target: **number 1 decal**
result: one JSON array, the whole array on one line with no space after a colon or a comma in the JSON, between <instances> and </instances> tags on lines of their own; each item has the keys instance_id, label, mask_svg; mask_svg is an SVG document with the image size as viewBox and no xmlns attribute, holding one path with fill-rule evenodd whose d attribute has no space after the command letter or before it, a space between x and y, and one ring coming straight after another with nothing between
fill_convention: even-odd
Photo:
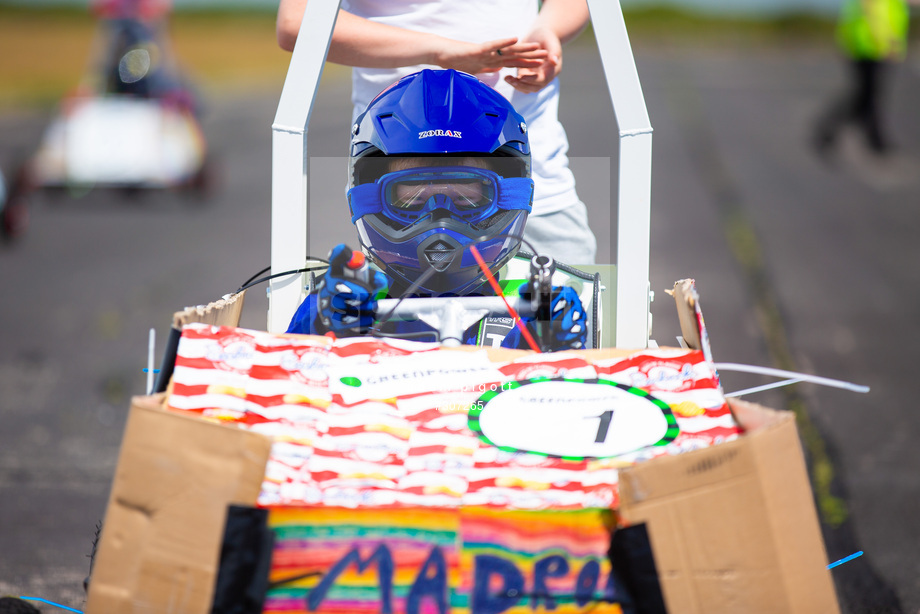
<instances>
[{"instance_id":1,"label":"number 1 decal","mask_svg":"<svg viewBox=\"0 0 920 614\"><path fill-rule=\"evenodd\" d=\"M503 383L500 390L487 391L468 407L468 426L486 443L507 452L521 452L576 460L617 457L649 447L666 445L674 440L681 430L668 404L641 389L608 380L563 378L536 378Z\"/></svg>"},{"instance_id":2,"label":"number 1 decal","mask_svg":"<svg viewBox=\"0 0 920 614\"><path fill-rule=\"evenodd\" d=\"M607 410L598 416L589 416L588 419L599 418L599 423L595 441L595 443L604 443L606 440L613 414L613 410Z\"/></svg>"}]
</instances>

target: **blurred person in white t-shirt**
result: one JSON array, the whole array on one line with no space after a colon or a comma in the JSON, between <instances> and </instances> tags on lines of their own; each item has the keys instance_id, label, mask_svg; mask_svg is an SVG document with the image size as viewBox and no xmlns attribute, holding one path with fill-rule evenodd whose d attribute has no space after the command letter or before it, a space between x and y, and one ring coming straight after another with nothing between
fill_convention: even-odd
<instances>
[{"instance_id":1,"label":"blurred person in white t-shirt","mask_svg":"<svg viewBox=\"0 0 920 614\"><path fill-rule=\"evenodd\" d=\"M574 176L569 167L567 134L558 119L559 87L558 75L562 67L562 46L579 35L589 18L586 0L423 0L342 0L327 59L331 62L353 67L353 119L360 115L375 96L398 79L423 68L450 68L474 74L499 92L525 117L532 150L535 191L533 210L525 231L525 239L533 250L572 264L592 264L596 256L596 240L589 226L586 208L577 195ZM292 51L298 35L307 0L280 0L277 21L277 36L280 47Z\"/></svg>"}]
</instances>

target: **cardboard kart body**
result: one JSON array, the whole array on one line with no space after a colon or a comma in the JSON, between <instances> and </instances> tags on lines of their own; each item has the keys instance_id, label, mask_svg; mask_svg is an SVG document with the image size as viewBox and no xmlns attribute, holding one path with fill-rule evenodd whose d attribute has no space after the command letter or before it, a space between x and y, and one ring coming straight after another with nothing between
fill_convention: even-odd
<instances>
[{"instance_id":1,"label":"cardboard kart body","mask_svg":"<svg viewBox=\"0 0 920 614\"><path fill-rule=\"evenodd\" d=\"M731 411L746 433L721 444L618 468L619 508L505 509L495 505L415 506L305 504L269 507L268 523L274 533L274 547L259 609L266 612L631 612L636 592L622 591L620 580L632 572L627 567L615 573L610 540L637 527L644 527L667 612L834 613L838 608L793 415L733 400ZM210 612L219 573L228 505L256 505L272 441L258 433L164 410L165 398L135 398L115 478L87 604L87 612ZM691 300L677 301L684 320L697 325ZM539 486L521 479L508 485L524 493ZM585 351L578 359L609 358L610 351ZM705 330L685 328L685 337L705 340Z\"/></svg>"}]
</instances>

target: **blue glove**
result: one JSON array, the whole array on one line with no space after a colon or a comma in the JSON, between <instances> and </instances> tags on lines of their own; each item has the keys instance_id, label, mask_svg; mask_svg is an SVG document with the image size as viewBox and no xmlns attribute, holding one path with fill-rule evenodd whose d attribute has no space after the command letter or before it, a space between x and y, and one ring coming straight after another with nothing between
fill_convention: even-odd
<instances>
[{"instance_id":1,"label":"blue glove","mask_svg":"<svg viewBox=\"0 0 920 614\"><path fill-rule=\"evenodd\" d=\"M534 317L526 320L532 324L528 327L538 335L537 342L551 350L582 349L586 347L587 339L587 316L577 292L570 286L552 286L551 293L550 316L548 322L538 320ZM530 297L530 284L526 284L521 291L521 296Z\"/></svg>"},{"instance_id":2,"label":"blue glove","mask_svg":"<svg viewBox=\"0 0 920 614\"><path fill-rule=\"evenodd\" d=\"M553 339L553 349L582 349L586 347L587 341L587 316L577 292L570 286L557 286L552 288L551 319L550 331Z\"/></svg>"},{"instance_id":3,"label":"blue glove","mask_svg":"<svg viewBox=\"0 0 920 614\"><path fill-rule=\"evenodd\" d=\"M353 256L353 250L341 243L331 251L329 258L330 265L317 287L317 313L315 327L318 331L335 333L338 337L345 337L366 334L374 322L377 308L377 296L387 289L387 278L383 273L372 268L363 261L363 254L358 253L359 263Z\"/></svg>"}]
</instances>

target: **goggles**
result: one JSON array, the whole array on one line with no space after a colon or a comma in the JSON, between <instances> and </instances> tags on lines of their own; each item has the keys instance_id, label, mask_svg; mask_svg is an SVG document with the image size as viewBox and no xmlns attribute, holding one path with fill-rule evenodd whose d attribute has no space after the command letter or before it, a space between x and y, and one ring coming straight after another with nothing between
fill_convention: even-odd
<instances>
[{"instance_id":1,"label":"goggles","mask_svg":"<svg viewBox=\"0 0 920 614\"><path fill-rule=\"evenodd\" d=\"M492 171L470 167L425 167L387 173L374 182L353 187L348 193L352 224L365 215L380 213L392 220L408 225L428 216L438 209L448 210L452 217L470 224L478 223L503 210L522 210L530 212L533 194L533 181L529 178L505 178Z\"/></svg>"}]
</instances>

